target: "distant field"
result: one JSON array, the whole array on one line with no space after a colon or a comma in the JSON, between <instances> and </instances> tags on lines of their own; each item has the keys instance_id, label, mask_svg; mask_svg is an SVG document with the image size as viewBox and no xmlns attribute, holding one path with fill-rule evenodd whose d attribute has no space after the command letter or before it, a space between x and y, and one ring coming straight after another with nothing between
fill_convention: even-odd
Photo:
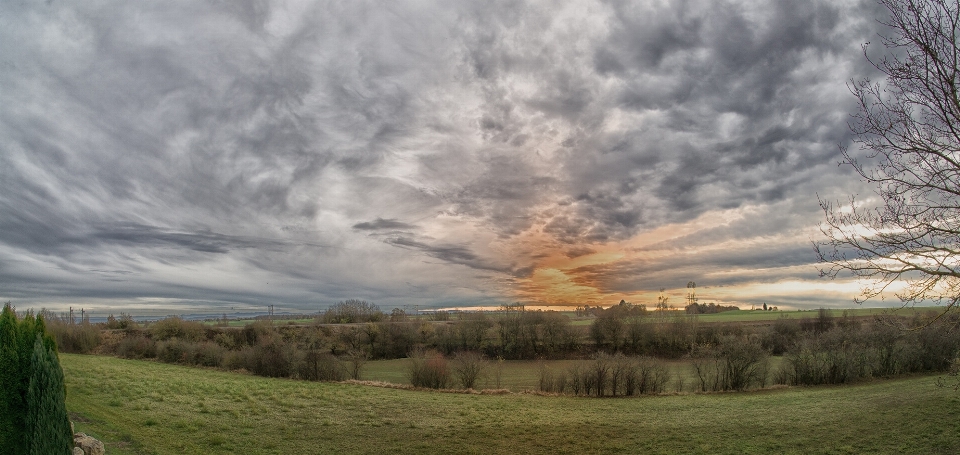
<instances>
[{"instance_id":1,"label":"distant field","mask_svg":"<svg viewBox=\"0 0 960 455\"><path fill-rule=\"evenodd\" d=\"M710 314L696 315L699 322L740 322L773 321L781 317L789 317L795 319L812 318L817 316L819 310L798 310L776 311L748 310L741 310ZM895 312L888 308L859 308L835 309L828 310L832 316L839 317L846 311L848 315L857 317L879 315L895 314L906 315L913 314L914 309L906 309ZM593 317L573 317L572 325L590 325L594 319ZM668 319L675 315L686 315L679 311L668 313L664 316ZM919 312L928 308L917 308ZM936 311L936 306L928 309ZM651 314L651 318L656 318L656 314Z\"/></svg>"},{"instance_id":2,"label":"distant field","mask_svg":"<svg viewBox=\"0 0 960 455\"><path fill-rule=\"evenodd\" d=\"M514 395L469 395L388 389L357 385L303 382L96 356L61 355L67 383L67 404L79 429L106 441L108 454L198 454L461 453L472 454L609 453L960 453L960 392L934 387L934 377L917 377L841 387L795 388L749 393L697 394L619 399L603 399Z\"/></svg>"},{"instance_id":3,"label":"distant field","mask_svg":"<svg viewBox=\"0 0 960 455\"><path fill-rule=\"evenodd\" d=\"M555 373L566 371L577 360L549 360L541 361L513 360L500 362L491 359L479 383L479 388L493 389L498 388L508 389L515 392L537 390L539 385L539 377L541 365ZM393 360L380 360L368 362L363 370L361 379L402 384L409 384L409 359L397 359ZM690 362L681 360L664 362L670 373L668 382L665 388L665 392L692 391L697 387L696 378ZM771 375L769 380L772 385L773 373L783 359L773 356L770 360ZM498 369L500 373L499 385L496 377Z\"/></svg>"}]
</instances>

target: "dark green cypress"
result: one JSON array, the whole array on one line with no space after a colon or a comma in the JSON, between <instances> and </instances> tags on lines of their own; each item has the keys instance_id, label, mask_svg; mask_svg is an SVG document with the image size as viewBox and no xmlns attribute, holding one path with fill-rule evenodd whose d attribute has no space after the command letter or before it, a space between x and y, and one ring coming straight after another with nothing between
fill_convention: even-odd
<instances>
[{"instance_id":1,"label":"dark green cypress","mask_svg":"<svg viewBox=\"0 0 960 455\"><path fill-rule=\"evenodd\" d=\"M58 359L56 351L48 347L45 339L39 332L36 336L31 358L30 378L27 393L27 412L25 420L25 446L29 455L69 455L72 451L72 435L70 431L70 424L65 405L65 388L63 374ZM37 326L42 328L42 319Z\"/></svg>"},{"instance_id":2,"label":"dark green cypress","mask_svg":"<svg viewBox=\"0 0 960 455\"><path fill-rule=\"evenodd\" d=\"M15 313L10 304L7 303L0 314L0 450L4 453L16 453L23 437L17 416L20 409L18 405L22 400L20 388L21 380L19 345L19 327Z\"/></svg>"},{"instance_id":3,"label":"dark green cypress","mask_svg":"<svg viewBox=\"0 0 960 455\"><path fill-rule=\"evenodd\" d=\"M43 318L29 313L19 320L11 305L7 303L0 314L0 400L0 453L7 455L71 454L73 442L65 402L65 383L53 337L47 333Z\"/></svg>"},{"instance_id":4,"label":"dark green cypress","mask_svg":"<svg viewBox=\"0 0 960 455\"><path fill-rule=\"evenodd\" d=\"M7 449L10 455L27 455L27 450L25 443L26 438L27 392L29 386L31 370L31 361L34 345L37 335L37 327L36 320L32 313L28 313L18 322L17 345L17 367L15 371L15 388L9 408L13 422L13 445Z\"/></svg>"}]
</instances>

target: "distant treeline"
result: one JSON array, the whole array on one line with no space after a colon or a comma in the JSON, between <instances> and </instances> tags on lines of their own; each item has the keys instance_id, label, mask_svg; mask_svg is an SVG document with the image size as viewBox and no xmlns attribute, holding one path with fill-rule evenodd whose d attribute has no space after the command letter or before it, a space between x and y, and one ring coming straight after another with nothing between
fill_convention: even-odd
<instances>
[{"instance_id":1,"label":"distant treeline","mask_svg":"<svg viewBox=\"0 0 960 455\"><path fill-rule=\"evenodd\" d=\"M388 315L364 301L346 301L334 306L307 325L281 325L265 319L240 328L219 327L173 317L142 325L127 317L113 318L102 324L73 324L52 314L44 314L61 350L68 352L96 352L130 358L149 358L166 362L244 370L263 376L325 380L360 379L366 360L411 358L413 371L418 364L424 385L447 385L446 381L429 379L429 365L448 369L446 362L470 354L482 359L580 359L591 364L577 371L545 372L541 387L546 391L586 394L625 394L629 391L658 391L662 376L656 359L690 359L699 379L698 390L740 390L774 383L805 384L845 383L869 377L948 370L960 351L960 315L952 313L938 319L922 314L895 320L831 316L825 309L812 318L797 319L782 317L768 324L701 323L696 316L674 311L647 311L645 307L624 302L606 309L590 309L594 317L589 325L572 325L569 316L554 311L526 310L522 305L505 306L500 311L434 315L428 320L410 318L397 308ZM768 360L771 355L785 358L775 372L768 367ZM899 323L919 329L902 331L895 325ZM584 377L588 368L595 372L594 380ZM608 379L601 364L611 364ZM418 374L411 370L412 383Z\"/></svg>"}]
</instances>

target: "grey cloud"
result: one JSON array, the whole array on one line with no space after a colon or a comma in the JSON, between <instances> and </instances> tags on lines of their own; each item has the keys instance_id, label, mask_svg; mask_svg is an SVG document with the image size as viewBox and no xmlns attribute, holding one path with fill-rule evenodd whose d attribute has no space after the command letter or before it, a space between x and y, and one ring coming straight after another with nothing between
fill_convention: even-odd
<instances>
[{"instance_id":1,"label":"grey cloud","mask_svg":"<svg viewBox=\"0 0 960 455\"><path fill-rule=\"evenodd\" d=\"M726 286L791 279L809 280L817 278L817 271L811 260L811 247L807 242L751 248L746 247L719 252L688 254L681 248L676 248L676 254L664 259L627 261L610 264L582 267L576 270L582 282L598 285L603 292L627 292L650 291L663 287L670 289L684 288L686 282L693 280L703 286Z\"/></svg>"},{"instance_id":2,"label":"grey cloud","mask_svg":"<svg viewBox=\"0 0 960 455\"><path fill-rule=\"evenodd\" d=\"M386 243L403 248L417 250L422 252L432 257L454 264L463 265L475 269L511 273L511 269L503 267L499 267L489 263L468 248L460 245L433 245L406 237L397 237L387 239Z\"/></svg>"},{"instance_id":3,"label":"grey cloud","mask_svg":"<svg viewBox=\"0 0 960 455\"><path fill-rule=\"evenodd\" d=\"M358 223L352 226L354 229L361 230L396 230L411 229L417 227L414 225L398 221L394 219L389 219L377 218L376 220Z\"/></svg>"},{"instance_id":4,"label":"grey cloud","mask_svg":"<svg viewBox=\"0 0 960 455\"><path fill-rule=\"evenodd\" d=\"M235 249L253 248L271 250L281 248L285 244L276 241L225 235L209 231L185 232L170 231L151 226L147 226L130 223L118 223L113 225L99 226L86 238L74 239L79 243L93 241L111 244L122 244L146 247L154 247L173 246L198 252L223 254Z\"/></svg>"},{"instance_id":5,"label":"grey cloud","mask_svg":"<svg viewBox=\"0 0 960 455\"><path fill-rule=\"evenodd\" d=\"M564 253L567 257L571 258L575 258L594 253L596 252L595 250L587 247L575 247L568 250Z\"/></svg>"}]
</instances>

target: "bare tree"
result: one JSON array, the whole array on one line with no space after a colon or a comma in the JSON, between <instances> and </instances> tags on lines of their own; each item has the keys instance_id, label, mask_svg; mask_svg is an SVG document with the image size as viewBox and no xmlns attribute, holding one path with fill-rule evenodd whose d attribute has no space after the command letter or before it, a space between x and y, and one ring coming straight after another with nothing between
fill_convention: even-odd
<instances>
[{"instance_id":1,"label":"bare tree","mask_svg":"<svg viewBox=\"0 0 960 455\"><path fill-rule=\"evenodd\" d=\"M879 0L889 13L889 19L880 22L889 30L880 38L887 53L878 59L869 57L864 44L864 55L884 77L882 84L866 79L852 82L848 85L860 104L849 125L855 136L853 148L842 148L843 164L850 165L865 182L875 187L880 203L874 204L851 197L847 205L819 200L826 219L820 228L828 239L815 245L822 266L820 275L834 277L841 272L850 272L861 280L863 288L858 303L893 292L905 306L926 301L944 305L941 316L957 306L960 295L960 98L958 94L960 61L960 1Z\"/></svg>"},{"instance_id":2,"label":"bare tree","mask_svg":"<svg viewBox=\"0 0 960 455\"><path fill-rule=\"evenodd\" d=\"M486 368L486 361L480 353L465 351L455 353L453 360L453 371L455 375L465 389L473 389L480 378L483 374Z\"/></svg>"}]
</instances>

